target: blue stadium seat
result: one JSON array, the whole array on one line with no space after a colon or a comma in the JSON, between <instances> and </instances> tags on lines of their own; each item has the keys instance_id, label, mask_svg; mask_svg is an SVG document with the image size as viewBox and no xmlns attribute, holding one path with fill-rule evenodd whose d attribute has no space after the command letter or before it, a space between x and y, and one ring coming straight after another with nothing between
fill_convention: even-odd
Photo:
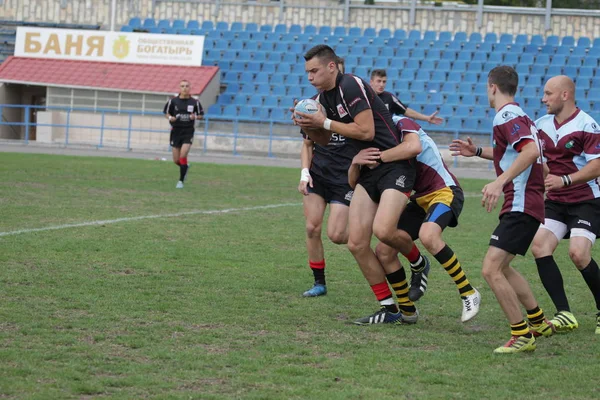
<instances>
[{"instance_id":1,"label":"blue stadium seat","mask_svg":"<svg viewBox=\"0 0 600 400\"><path fill-rule=\"evenodd\" d=\"M215 30L220 31L225 31L229 30L229 25L228 23L223 21L218 21L215 27Z\"/></svg>"},{"instance_id":2,"label":"blue stadium seat","mask_svg":"<svg viewBox=\"0 0 600 400\"><path fill-rule=\"evenodd\" d=\"M259 31L264 32L273 32L273 26L269 24L263 24L265 25L261 25ZM277 32L275 33L280 33L278 32Z\"/></svg>"},{"instance_id":3,"label":"blue stadium seat","mask_svg":"<svg viewBox=\"0 0 600 400\"><path fill-rule=\"evenodd\" d=\"M555 46L549 45L545 45L541 47L540 52L543 54L553 55L556 51L557 47Z\"/></svg>"},{"instance_id":4,"label":"blue stadium seat","mask_svg":"<svg viewBox=\"0 0 600 400\"><path fill-rule=\"evenodd\" d=\"M247 62L246 69L246 71L248 71L256 74L260 72L262 66L262 62L256 61L249 61L251 62Z\"/></svg>"},{"instance_id":5,"label":"blue stadium seat","mask_svg":"<svg viewBox=\"0 0 600 400\"><path fill-rule=\"evenodd\" d=\"M464 61L468 62L472 60L473 56L473 53L469 51L462 51L460 52L459 52L457 57L456 60L459 61Z\"/></svg>"},{"instance_id":6,"label":"blue stadium seat","mask_svg":"<svg viewBox=\"0 0 600 400\"><path fill-rule=\"evenodd\" d=\"M566 65L567 60L566 56L562 55L554 55L550 64L552 66L562 66Z\"/></svg>"},{"instance_id":7,"label":"blue stadium seat","mask_svg":"<svg viewBox=\"0 0 600 400\"><path fill-rule=\"evenodd\" d=\"M441 86L442 82L440 81L435 81L432 79L431 81L427 82L425 82L425 91L430 92L440 92L441 90Z\"/></svg>"},{"instance_id":8,"label":"blue stadium seat","mask_svg":"<svg viewBox=\"0 0 600 400\"><path fill-rule=\"evenodd\" d=\"M436 69L435 66L435 62L432 60L428 60L426 59L421 62L420 70L432 71Z\"/></svg>"},{"instance_id":9,"label":"blue stadium seat","mask_svg":"<svg viewBox=\"0 0 600 400\"><path fill-rule=\"evenodd\" d=\"M490 32L485 35L484 40L485 43L492 43L494 44L498 42L498 38L496 34L497 33Z\"/></svg>"},{"instance_id":10,"label":"blue stadium seat","mask_svg":"<svg viewBox=\"0 0 600 400\"><path fill-rule=\"evenodd\" d=\"M477 43L481 43L482 42L482 38L481 34L477 32L473 32L469 37L469 42Z\"/></svg>"},{"instance_id":11,"label":"blue stadium seat","mask_svg":"<svg viewBox=\"0 0 600 400\"><path fill-rule=\"evenodd\" d=\"M248 103L249 106L256 107L262 107L263 105L263 97L260 95L256 94L251 96L250 97Z\"/></svg>"},{"instance_id":12,"label":"blue stadium seat","mask_svg":"<svg viewBox=\"0 0 600 400\"><path fill-rule=\"evenodd\" d=\"M226 71L223 79L221 80L225 83L233 83L238 82L238 73L233 71Z\"/></svg>"},{"instance_id":13,"label":"blue stadium seat","mask_svg":"<svg viewBox=\"0 0 600 400\"><path fill-rule=\"evenodd\" d=\"M577 42L577 47L583 47L587 48L591 46L591 40L587 37L580 37Z\"/></svg>"},{"instance_id":14,"label":"blue stadium seat","mask_svg":"<svg viewBox=\"0 0 600 400\"><path fill-rule=\"evenodd\" d=\"M558 36L556 35L549 35L546 39L546 45L557 46L561 43L559 43L560 40Z\"/></svg>"},{"instance_id":15,"label":"blue stadium seat","mask_svg":"<svg viewBox=\"0 0 600 400\"><path fill-rule=\"evenodd\" d=\"M373 38L377 36L377 32L376 32L375 28L369 27L368 29L367 27L363 33L363 35L367 37L371 37ZM360 33L360 28L358 28L359 30Z\"/></svg>"},{"instance_id":16,"label":"blue stadium seat","mask_svg":"<svg viewBox=\"0 0 600 400\"><path fill-rule=\"evenodd\" d=\"M318 34L323 35L330 36L332 32L330 26L321 26L318 31Z\"/></svg>"},{"instance_id":17,"label":"blue stadium seat","mask_svg":"<svg viewBox=\"0 0 600 400\"><path fill-rule=\"evenodd\" d=\"M415 80L411 82L410 82L408 86L410 87L410 91L413 92L413 96L416 93L423 93L426 95L428 94L423 91L425 90L424 83L426 82L422 81Z\"/></svg>"},{"instance_id":18,"label":"blue stadium seat","mask_svg":"<svg viewBox=\"0 0 600 400\"><path fill-rule=\"evenodd\" d=\"M437 40L437 32L428 30L429 31L425 31L423 38L424 41L433 42Z\"/></svg>"},{"instance_id":19,"label":"blue stadium seat","mask_svg":"<svg viewBox=\"0 0 600 400\"><path fill-rule=\"evenodd\" d=\"M567 46L559 46L558 48L557 46L556 53L558 55L563 55L567 56L571 55L572 51L572 48Z\"/></svg>"},{"instance_id":20,"label":"blue stadium seat","mask_svg":"<svg viewBox=\"0 0 600 400\"><path fill-rule=\"evenodd\" d=\"M156 23L154 19L152 18L146 18L143 23L143 28L149 29L147 28L152 28L156 27Z\"/></svg>"},{"instance_id":21,"label":"blue stadium seat","mask_svg":"<svg viewBox=\"0 0 600 400\"><path fill-rule=\"evenodd\" d=\"M394 31L394 35L393 37L397 39L403 40L407 39L407 35L405 30L403 29L397 29Z\"/></svg>"},{"instance_id":22,"label":"blue stadium seat","mask_svg":"<svg viewBox=\"0 0 600 400\"><path fill-rule=\"evenodd\" d=\"M200 28L199 22L196 20L189 20L186 26L188 29L193 30L195 29L199 30Z\"/></svg>"},{"instance_id":23,"label":"blue stadium seat","mask_svg":"<svg viewBox=\"0 0 600 400\"><path fill-rule=\"evenodd\" d=\"M442 31L439 33L438 42L447 43L452 41L452 33L448 31Z\"/></svg>"},{"instance_id":24,"label":"blue stadium seat","mask_svg":"<svg viewBox=\"0 0 600 400\"><path fill-rule=\"evenodd\" d=\"M167 29L171 27L170 21L165 19L160 19L157 25L158 28ZM175 29L175 26L174 27Z\"/></svg>"},{"instance_id":25,"label":"blue stadium seat","mask_svg":"<svg viewBox=\"0 0 600 400\"><path fill-rule=\"evenodd\" d=\"M208 20L204 20L201 26L201 29L204 30L208 31L210 30L214 30L214 26L212 21Z\"/></svg>"},{"instance_id":26,"label":"blue stadium seat","mask_svg":"<svg viewBox=\"0 0 600 400\"><path fill-rule=\"evenodd\" d=\"M173 22L172 27L176 29L181 29L186 28L187 30L186 26L185 21L180 19L175 19Z\"/></svg>"},{"instance_id":27,"label":"blue stadium seat","mask_svg":"<svg viewBox=\"0 0 600 400\"><path fill-rule=\"evenodd\" d=\"M571 47L575 45L575 40L573 36L564 36L561 41L561 45L564 46L571 46Z\"/></svg>"},{"instance_id":28,"label":"blue stadium seat","mask_svg":"<svg viewBox=\"0 0 600 400\"><path fill-rule=\"evenodd\" d=\"M123 32L133 32L133 27L128 25L124 25L122 26L120 31Z\"/></svg>"},{"instance_id":29,"label":"blue stadium seat","mask_svg":"<svg viewBox=\"0 0 600 400\"><path fill-rule=\"evenodd\" d=\"M528 44L529 44L528 36L525 34L518 34L515 38L515 39L514 43L518 45L522 45L524 46Z\"/></svg>"},{"instance_id":30,"label":"blue stadium seat","mask_svg":"<svg viewBox=\"0 0 600 400\"><path fill-rule=\"evenodd\" d=\"M284 24L277 24L274 29L274 33L284 34L287 33L287 26ZM261 26L261 30L262 32L262 28Z\"/></svg>"},{"instance_id":31,"label":"blue stadium seat","mask_svg":"<svg viewBox=\"0 0 600 400\"><path fill-rule=\"evenodd\" d=\"M469 63L468 64L467 71L472 72L482 72L483 68L483 63L479 61L473 61Z\"/></svg>"},{"instance_id":32,"label":"blue stadium seat","mask_svg":"<svg viewBox=\"0 0 600 400\"><path fill-rule=\"evenodd\" d=\"M130 19L128 25L129 26L133 28L139 28L142 26L142 22L140 18L136 17L134 17Z\"/></svg>"},{"instance_id":33,"label":"blue stadium seat","mask_svg":"<svg viewBox=\"0 0 600 400\"><path fill-rule=\"evenodd\" d=\"M225 117L235 119L237 116L237 106L232 104L230 105L225 106L222 112L222 116Z\"/></svg>"},{"instance_id":34,"label":"blue stadium seat","mask_svg":"<svg viewBox=\"0 0 600 400\"><path fill-rule=\"evenodd\" d=\"M540 46L531 44L526 46L525 47L523 51L526 53L530 53L535 54L539 52Z\"/></svg>"},{"instance_id":35,"label":"blue stadium seat","mask_svg":"<svg viewBox=\"0 0 600 400\"><path fill-rule=\"evenodd\" d=\"M418 30L411 30L408 35L408 39L411 39L416 41L421 39L421 32Z\"/></svg>"},{"instance_id":36,"label":"blue stadium seat","mask_svg":"<svg viewBox=\"0 0 600 400\"><path fill-rule=\"evenodd\" d=\"M443 52L442 56L442 60L446 60L451 62L457 59L457 52L449 50L447 50Z\"/></svg>"},{"instance_id":37,"label":"blue stadium seat","mask_svg":"<svg viewBox=\"0 0 600 400\"><path fill-rule=\"evenodd\" d=\"M446 60L439 60L437 63L437 69L440 71L447 72L451 70L451 65L450 61Z\"/></svg>"},{"instance_id":38,"label":"blue stadium seat","mask_svg":"<svg viewBox=\"0 0 600 400\"><path fill-rule=\"evenodd\" d=\"M415 94L415 90L410 90L414 93L414 99L413 101L416 105L421 106L428 104L429 100L428 99L428 94L422 91L418 91L417 90Z\"/></svg>"},{"instance_id":39,"label":"blue stadium seat","mask_svg":"<svg viewBox=\"0 0 600 400\"><path fill-rule=\"evenodd\" d=\"M540 46L544 45L544 39L542 35L532 35L530 43L532 45Z\"/></svg>"},{"instance_id":40,"label":"blue stadium seat","mask_svg":"<svg viewBox=\"0 0 600 400\"><path fill-rule=\"evenodd\" d=\"M431 60L440 60L441 58L441 52L442 51L438 50L430 49L432 50L428 50L426 55L426 59Z\"/></svg>"},{"instance_id":41,"label":"blue stadium seat","mask_svg":"<svg viewBox=\"0 0 600 400\"><path fill-rule=\"evenodd\" d=\"M207 113L210 116L217 116L222 114L222 109L221 105L217 104L213 104L208 108Z\"/></svg>"},{"instance_id":42,"label":"blue stadium seat","mask_svg":"<svg viewBox=\"0 0 600 400\"><path fill-rule=\"evenodd\" d=\"M478 51L473 54L473 58L472 61L486 62L487 60L487 53L483 51Z\"/></svg>"},{"instance_id":43,"label":"blue stadium seat","mask_svg":"<svg viewBox=\"0 0 600 400\"><path fill-rule=\"evenodd\" d=\"M578 67L582 66L584 58L582 57L574 56L568 57L567 64L565 65Z\"/></svg>"},{"instance_id":44,"label":"blue stadium seat","mask_svg":"<svg viewBox=\"0 0 600 400\"><path fill-rule=\"evenodd\" d=\"M384 28L380 30L377 37L386 38L386 39L392 37L391 30L387 28Z\"/></svg>"},{"instance_id":45,"label":"blue stadium seat","mask_svg":"<svg viewBox=\"0 0 600 400\"><path fill-rule=\"evenodd\" d=\"M456 72L466 72L467 68L467 61L462 61L458 60L453 63L451 71Z\"/></svg>"},{"instance_id":46,"label":"blue stadium seat","mask_svg":"<svg viewBox=\"0 0 600 400\"><path fill-rule=\"evenodd\" d=\"M373 68L378 69L387 69L389 66L389 58L388 58L378 57L380 58L375 58L375 61L373 65Z\"/></svg>"},{"instance_id":47,"label":"blue stadium seat","mask_svg":"<svg viewBox=\"0 0 600 400\"><path fill-rule=\"evenodd\" d=\"M435 82L441 84L445 82L446 82L446 72L439 70L435 70L432 75L431 80L431 82Z\"/></svg>"},{"instance_id":48,"label":"blue stadium seat","mask_svg":"<svg viewBox=\"0 0 600 400\"><path fill-rule=\"evenodd\" d=\"M597 67L595 65L594 67L588 66L584 66L579 69L579 73L578 77L580 78L584 78L589 79L595 76L594 75L594 74Z\"/></svg>"},{"instance_id":49,"label":"blue stadium seat","mask_svg":"<svg viewBox=\"0 0 600 400\"><path fill-rule=\"evenodd\" d=\"M501 44L512 44L513 42L513 38L512 34L505 33L500 35L499 42Z\"/></svg>"},{"instance_id":50,"label":"blue stadium seat","mask_svg":"<svg viewBox=\"0 0 600 400\"><path fill-rule=\"evenodd\" d=\"M254 23L250 22L252 23L247 23L244 30L247 32L255 32L259 31L259 28L257 23ZM271 29L267 32L271 32L272 31L272 27ZM230 30L234 30L232 24L232 29ZM263 32L265 32L264 30Z\"/></svg>"},{"instance_id":51,"label":"blue stadium seat","mask_svg":"<svg viewBox=\"0 0 600 400\"><path fill-rule=\"evenodd\" d=\"M466 32L460 31L458 32L456 32L454 36L454 41L457 42L467 42L467 36Z\"/></svg>"},{"instance_id":52,"label":"blue stadium seat","mask_svg":"<svg viewBox=\"0 0 600 400\"><path fill-rule=\"evenodd\" d=\"M564 67L563 68L563 75L569 76L576 80L577 77L579 72L579 68L574 66L566 66Z\"/></svg>"},{"instance_id":53,"label":"blue stadium seat","mask_svg":"<svg viewBox=\"0 0 600 400\"><path fill-rule=\"evenodd\" d=\"M297 24L292 24L294 25L290 25L290 30L289 28L288 33L291 33L295 35L298 35L302 33L302 28L301 26ZM311 34L317 33L317 28L313 25L307 25L304 29L304 33Z\"/></svg>"},{"instance_id":54,"label":"blue stadium seat","mask_svg":"<svg viewBox=\"0 0 600 400\"><path fill-rule=\"evenodd\" d=\"M381 47L381 51L380 56L383 57L388 58L392 58L395 56L394 49L395 48L386 46L382 48Z\"/></svg>"}]
</instances>

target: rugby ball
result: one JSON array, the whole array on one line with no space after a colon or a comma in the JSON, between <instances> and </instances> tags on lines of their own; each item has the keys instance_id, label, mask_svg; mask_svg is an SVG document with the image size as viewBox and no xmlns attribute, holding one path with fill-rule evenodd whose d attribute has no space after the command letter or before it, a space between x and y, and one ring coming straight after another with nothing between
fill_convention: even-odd
<instances>
[{"instance_id":1,"label":"rugby ball","mask_svg":"<svg viewBox=\"0 0 600 400\"><path fill-rule=\"evenodd\" d=\"M318 112L319 110L318 106L319 104L318 102L312 99L303 99L297 103L295 107L295 111L296 111L308 114L313 114ZM296 119L301 119L301 118L298 114L294 114Z\"/></svg>"}]
</instances>

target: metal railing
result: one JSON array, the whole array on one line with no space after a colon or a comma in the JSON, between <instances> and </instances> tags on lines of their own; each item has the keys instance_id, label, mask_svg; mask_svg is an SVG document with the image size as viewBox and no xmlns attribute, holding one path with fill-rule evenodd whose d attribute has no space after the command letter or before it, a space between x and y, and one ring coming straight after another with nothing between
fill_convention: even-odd
<instances>
[{"instance_id":1,"label":"metal railing","mask_svg":"<svg viewBox=\"0 0 600 400\"><path fill-rule=\"evenodd\" d=\"M59 134L49 143L66 147L74 145L92 146L98 148L109 147L130 151L134 149L153 149L170 150L169 143L170 128L160 112L118 111L109 109L75 108L55 106L43 106L0 104L0 128L7 126L13 131L20 130L20 141L27 146L32 139L32 129L36 129L39 137L39 128L47 127L53 130L60 130ZM298 129L289 122L273 120L262 120L258 118L235 118L218 115L206 115L204 119L196 124L195 140L202 140L202 152L227 152L234 155L249 154L276 157L280 154L289 156L299 154L299 144L303 141ZM436 141L440 149L448 149L448 143L452 140L469 135L479 136L478 143L488 143L491 139L490 132L474 130L430 126L424 128ZM31 120L32 110L39 112L50 112L63 113L61 123L45 123ZM158 117L152 124L153 128L140 128L133 125L139 117ZM155 135L153 143L136 141L135 133L146 133ZM275 147L286 146L286 143L298 143L287 151L276 151ZM93 115L99 116L99 123L78 123L78 119L94 120ZM213 144L218 139L227 139L227 143L219 148ZM113 116L126 117L116 124L108 119ZM107 135L112 132L119 132L117 141L113 137L107 141ZM72 133L76 130L87 130L84 140L80 131L78 137ZM18 120L14 120L17 112L24 117ZM453 159L453 164L457 167L457 160ZM248 145L245 141L250 141L253 145Z\"/></svg>"}]
</instances>

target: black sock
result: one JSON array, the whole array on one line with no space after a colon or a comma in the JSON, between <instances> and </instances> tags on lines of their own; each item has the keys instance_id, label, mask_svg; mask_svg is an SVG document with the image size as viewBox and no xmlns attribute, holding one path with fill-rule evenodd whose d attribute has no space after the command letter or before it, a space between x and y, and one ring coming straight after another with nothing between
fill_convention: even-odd
<instances>
[{"instance_id":1,"label":"black sock","mask_svg":"<svg viewBox=\"0 0 600 400\"><path fill-rule=\"evenodd\" d=\"M596 262L592 258L590 262L584 269L580 271L586 283L590 289L595 299L597 310L600 310L600 270Z\"/></svg>"},{"instance_id":2,"label":"black sock","mask_svg":"<svg viewBox=\"0 0 600 400\"><path fill-rule=\"evenodd\" d=\"M188 167L188 165L186 164L182 165L180 165L180 178L179 180L183 182L187 173Z\"/></svg>"},{"instance_id":3,"label":"black sock","mask_svg":"<svg viewBox=\"0 0 600 400\"><path fill-rule=\"evenodd\" d=\"M535 259L536 264L538 269L538 273L543 284L546 290L555 306L557 311L570 311L570 307L565 292L562 275L552 255Z\"/></svg>"}]
</instances>

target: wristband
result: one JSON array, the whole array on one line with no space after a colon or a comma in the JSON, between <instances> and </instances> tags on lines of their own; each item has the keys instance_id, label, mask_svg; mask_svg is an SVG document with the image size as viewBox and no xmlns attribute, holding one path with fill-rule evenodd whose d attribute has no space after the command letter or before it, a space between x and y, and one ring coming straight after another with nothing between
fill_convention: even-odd
<instances>
[{"instance_id":1,"label":"wristband","mask_svg":"<svg viewBox=\"0 0 600 400\"><path fill-rule=\"evenodd\" d=\"M303 182L309 182L310 180L310 173L308 168L303 168L301 171L301 176L300 181Z\"/></svg>"},{"instance_id":2,"label":"wristband","mask_svg":"<svg viewBox=\"0 0 600 400\"><path fill-rule=\"evenodd\" d=\"M323 127L323 128L327 130L331 130L331 126L332 120L331 120L327 118L324 120Z\"/></svg>"},{"instance_id":3,"label":"wristband","mask_svg":"<svg viewBox=\"0 0 600 400\"><path fill-rule=\"evenodd\" d=\"M570 186L572 184L572 180L570 176L568 175L565 175L561 176L561 177L563 184L563 186Z\"/></svg>"},{"instance_id":4,"label":"wristband","mask_svg":"<svg viewBox=\"0 0 600 400\"><path fill-rule=\"evenodd\" d=\"M479 157L481 156L483 151L482 147L477 147L475 154L475 156Z\"/></svg>"}]
</instances>

